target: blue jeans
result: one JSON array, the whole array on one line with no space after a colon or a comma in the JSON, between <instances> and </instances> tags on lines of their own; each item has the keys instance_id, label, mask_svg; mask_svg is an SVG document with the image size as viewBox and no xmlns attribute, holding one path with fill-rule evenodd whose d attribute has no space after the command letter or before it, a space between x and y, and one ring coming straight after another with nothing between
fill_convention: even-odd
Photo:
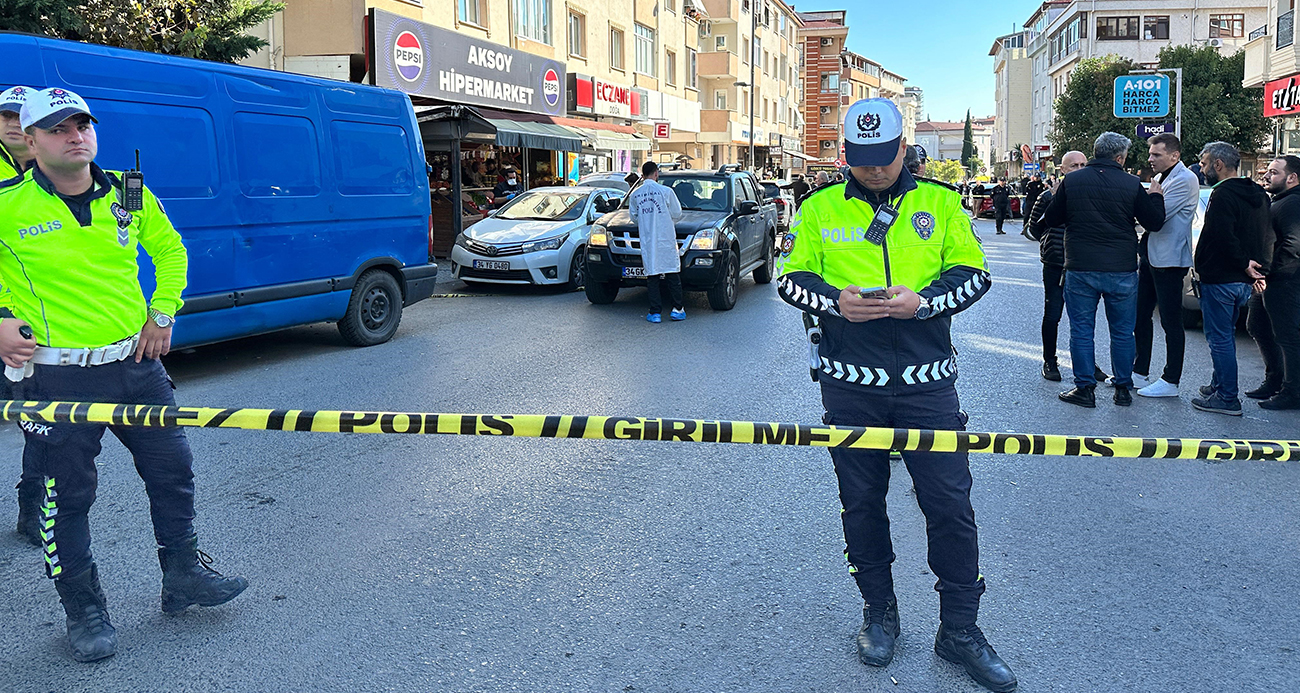
<instances>
[{"instance_id":1,"label":"blue jeans","mask_svg":"<svg viewBox=\"0 0 1300 693\"><path fill-rule=\"evenodd\" d=\"M1134 331L1136 320L1139 277L1137 272L1086 272L1067 270L1065 274L1065 301L1070 323L1070 347L1075 386L1094 386L1096 365L1094 339L1097 305L1103 299L1109 330L1112 365L1116 386L1132 387L1132 369L1136 354Z\"/></svg>"},{"instance_id":2,"label":"blue jeans","mask_svg":"<svg viewBox=\"0 0 1300 693\"><path fill-rule=\"evenodd\" d=\"M1206 339L1209 347L1213 366L1213 376L1211 384L1222 399L1229 403L1238 402L1238 370L1235 345L1235 328L1241 312L1247 305L1252 293L1252 285L1244 283L1210 284L1201 283L1200 288L1200 302Z\"/></svg>"}]
</instances>

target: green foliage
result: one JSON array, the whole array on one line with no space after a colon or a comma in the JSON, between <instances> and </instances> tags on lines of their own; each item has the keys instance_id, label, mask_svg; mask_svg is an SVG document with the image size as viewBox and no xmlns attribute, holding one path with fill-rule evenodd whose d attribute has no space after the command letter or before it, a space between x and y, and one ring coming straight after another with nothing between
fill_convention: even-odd
<instances>
[{"instance_id":1,"label":"green foliage","mask_svg":"<svg viewBox=\"0 0 1300 693\"><path fill-rule=\"evenodd\" d=\"M284 8L284 4L270 0L0 0L0 30L21 31L118 47L225 62L237 62L266 46L266 41L245 33Z\"/></svg>"},{"instance_id":2,"label":"green foliage","mask_svg":"<svg viewBox=\"0 0 1300 693\"><path fill-rule=\"evenodd\" d=\"M969 168L972 167L972 160L978 158L978 151L974 143L971 114L968 108L963 134L963 141L961 157L961 162ZM976 175L977 169L971 168L971 176Z\"/></svg>"},{"instance_id":3,"label":"green foliage","mask_svg":"<svg viewBox=\"0 0 1300 693\"><path fill-rule=\"evenodd\" d=\"M949 159L950 160L930 160L926 162L926 177L932 178L938 180L948 183L955 183L966 177L967 173L961 162Z\"/></svg>"},{"instance_id":4,"label":"green foliage","mask_svg":"<svg viewBox=\"0 0 1300 693\"><path fill-rule=\"evenodd\" d=\"M1070 76L1070 81L1065 91L1056 100L1054 121L1048 138L1058 156L1072 150L1078 150L1091 157L1095 140L1103 132L1117 132L1133 140L1135 127L1139 120L1130 118L1118 118L1113 115L1113 84L1115 78L1139 68L1134 62L1113 55L1082 60ZM1129 153L1128 162L1146 161L1146 142L1137 142Z\"/></svg>"}]
</instances>

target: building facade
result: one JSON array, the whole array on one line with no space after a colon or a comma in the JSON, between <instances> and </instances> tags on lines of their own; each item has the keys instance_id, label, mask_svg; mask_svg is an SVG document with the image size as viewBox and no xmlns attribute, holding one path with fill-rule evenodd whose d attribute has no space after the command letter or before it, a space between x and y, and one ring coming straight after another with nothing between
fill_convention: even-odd
<instances>
[{"instance_id":1,"label":"building facade","mask_svg":"<svg viewBox=\"0 0 1300 693\"><path fill-rule=\"evenodd\" d=\"M964 121L953 122L941 121L921 121L916 124L916 143L921 145L931 159L960 161L964 142ZM972 140L984 170L984 175L990 175L993 163L992 158L995 117L972 119Z\"/></svg>"},{"instance_id":2,"label":"building facade","mask_svg":"<svg viewBox=\"0 0 1300 693\"><path fill-rule=\"evenodd\" d=\"M992 152L995 173L1001 175L1019 175L1021 157L1018 153L1022 144L1030 144L1032 136L1032 72L1025 46L1029 32L1022 31L1003 36L995 40L989 54L994 58L995 106Z\"/></svg>"},{"instance_id":3,"label":"building facade","mask_svg":"<svg viewBox=\"0 0 1300 693\"><path fill-rule=\"evenodd\" d=\"M1248 34L1243 85L1249 87L1264 87L1264 114L1274 120L1274 135L1271 152L1282 155L1300 155L1300 61L1300 49L1297 45L1296 37L1294 4L1289 0L1269 0L1267 22Z\"/></svg>"}]
</instances>

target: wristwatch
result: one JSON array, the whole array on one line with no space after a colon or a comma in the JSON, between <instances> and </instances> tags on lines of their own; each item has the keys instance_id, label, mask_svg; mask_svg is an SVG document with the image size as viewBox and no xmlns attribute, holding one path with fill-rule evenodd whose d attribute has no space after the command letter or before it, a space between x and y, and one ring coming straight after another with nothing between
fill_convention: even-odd
<instances>
[{"instance_id":1,"label":"wristwatch","mask_svg":"<svg viewBox=\"0 0 1300 693\"><path fill-rule=\"evenodd\" d=\"M148 313L149 318L159 327L165 329L172 327L174 323L174 318L151 308L149 308Z\"/></svg>"},{"instance_id":2,"label":"wristwatch","mask_svg":"<svg viewBox=\"0 0 1300 693\"><path fill-rule=\"evenodd\" d=\"M934 311L928 298L924 297L920 297L920 302L916 311L915 310L914 318L918 320L926 320L934 315Z\"/></svg>"}]
</instances>

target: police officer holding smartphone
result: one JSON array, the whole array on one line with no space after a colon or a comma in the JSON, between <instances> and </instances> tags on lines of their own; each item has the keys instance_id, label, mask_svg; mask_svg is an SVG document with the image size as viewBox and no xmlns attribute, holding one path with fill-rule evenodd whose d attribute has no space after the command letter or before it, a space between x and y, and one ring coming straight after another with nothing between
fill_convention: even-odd
<instances>
[{"instance_id":1,"label":"police officer holding smartphone","mask_svg":"<svg viewBox=\"0 0 1300 693\"><path fill-rule=\"evenodd\" d=\"M820 319L819 378L828 425L963 430L966 423L955 388L957 370L950 335L950 319L986 294L991 282L982 247L955 189L932 180L917 181L903 166L902 116L891 100L878 98L857 101L848 109L844 124L848 177L807 196L783 244L779 293L786 302ZM972 481L966 453L903 452L929 533L929 561L940 597L940 624L933 648L940 657L960 665L980 684L998 693L1015 690L1016 676L988 643L975 621L984 584L978 563L977 529L970 499ZM890 475L889 451L832 448L831 454L839 484L848 565L864 600L864 620L856 638L861 662L880 667L890 664L901 631L890 566L894 560L885 501Z\"/></svg>"},{"instance_id":2,"label":"police officer holding smartphone","mask_svg":"<svg viewBox=\"0 0 1300 693\"><path fill-rule=\"evenodd\" d=\"M11 378L16 370L29 400L175 405L171 381L159 359L170 349L173 317L181 306L187 271L186 250L157 198L144 185L139 172L109 173L94 163L97 152L96 122L84 100L71 91L53 87L30 95L21 112L21 124L37 165L24 176L0 182L0 281L12 292L15 318L0 320L0 355ZM67 633L73 659L92 662L116 654L117 639L90 549L89 510L96 497L96 461L105 425L23 422L26 446L42 473L41 531L47 576L53 578L67 617ZM208 566L212 559L198 549L194 526L192 455L185 436L178 428L107 427L131 452L149 498L162 574L161 610L174 614L192 605L215 606L237 597L248 585L243 578L222 576ZM148 252L155 266L156 290L147 302L139 285L138 246Z\"/></svg>"}]
</instances>

